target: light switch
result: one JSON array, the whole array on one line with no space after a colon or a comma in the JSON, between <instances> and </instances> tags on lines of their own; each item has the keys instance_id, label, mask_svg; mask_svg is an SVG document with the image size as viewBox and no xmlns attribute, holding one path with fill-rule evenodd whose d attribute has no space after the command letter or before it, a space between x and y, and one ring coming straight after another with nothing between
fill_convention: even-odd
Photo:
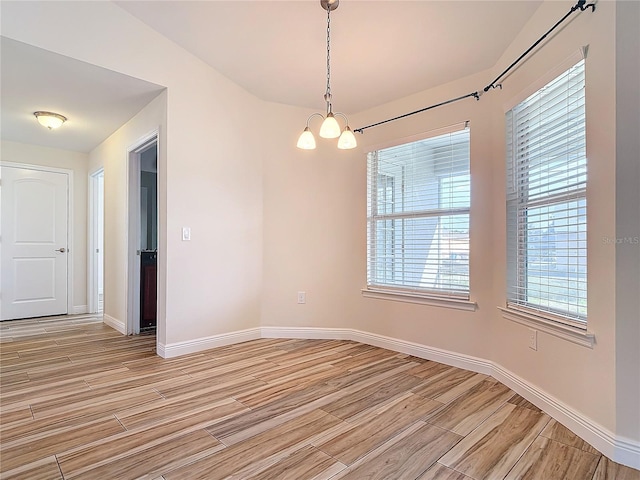
<instances>
[{"instance_id":1,"label":"light switch","mask_svg":"<svg viewBox=\"0 0 640 480\"><path fill-rule=\"evenodd\" d=\"M191 231L190 227L182 227L182 240L185 241L190 241L191 239Z\"/></svg>"}]
</instances>

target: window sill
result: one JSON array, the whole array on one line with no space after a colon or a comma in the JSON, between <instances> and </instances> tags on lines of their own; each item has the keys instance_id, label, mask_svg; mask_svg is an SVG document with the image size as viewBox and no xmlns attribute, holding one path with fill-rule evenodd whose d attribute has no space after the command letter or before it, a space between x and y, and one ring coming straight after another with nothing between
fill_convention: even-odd
<instances>
[{"instance_id":1,"label":"window sill","mask_svg":"<svg viewBox=\"0 0 640 480\"><path fill-rule=\"evenodd\" d=\"M541 316L522 311L512 307L497 307L502 313L503 318L520 324L528 327L533 328L582 346L593 348L595 341L595 335L592 333L580 328L569 326Z\"/></svg>"},{"instance_id":2,"label":"window sill","mask_svg":"<svg viewBox=\"0 0 640 480\"><path fill-rule=\"evenodd\" d=\"M469 300L468 297L461 296L457 297L451 297L400 291L368 288L364 287L361 291L363 297L368 298L387 300L433 306L449 308L468 311L475 311L477 308L477 304Z\"/></svg>"}]
</instances>

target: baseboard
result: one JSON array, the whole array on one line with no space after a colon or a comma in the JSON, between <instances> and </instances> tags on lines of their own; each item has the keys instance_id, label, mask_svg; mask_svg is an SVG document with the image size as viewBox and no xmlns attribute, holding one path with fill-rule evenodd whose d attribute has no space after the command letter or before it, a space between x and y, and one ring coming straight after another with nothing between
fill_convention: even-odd
<instances>
[{"instance_id":1,"label":"baseboard","mask_svg":"<svg viewBox=\"0 0 640 480\"><path fill-rule=\"evenodd\" d=\"M483 359L415 343L357 330L353 330L353 335L350 339L359 342L430 360L468 370L489 375L492 373L492 363Z\"/></svg>"},{"instance_id":2,"label":"baseboard","mask_svg":"<svg viewBox=\"0 0 640 480\"><path fill-rule=\"evenodd\" d=\"M640 470L640 443L624 437L618 437L615 441L615 455L611 458L615 461L624 465Z\"/></svg>"},{"instance_id":3,"label":"baseboard","mask_svg":"<svg viewBox=\"0 0 640 480\"><path fill-rule=\"evenodd\" d=\"M158 343L157 350L158 355L164 358L171 358L187 354L194 353L214 348L243 342L261 338L260 328L254 328L245 330L217 335L200 338L195 340L180 342L169 344L162 344Z\"/></svg>"},{"instance_id":4,"label":"baseboard","mask_svg":"<svg viewBox=\"0 0 640 480\"><path fill-rule=\"evenodd\" d=\"M306 327L271 327L267 326L260 329L261 334L261 338L281 338L304 339L321 339L344 340L351 340L353 336L353 330L344 328L328 328Z\"/></svg>"},{"instance_id":5,"label":"baseboard","mask_svg":"<svg viewBox=\"0 0 640 480\"><path fill-rule=\"evenodd\" d=\"M587 418L543 390L529 383L517 375L498 364L494 364L494 372L492 376L541 409L582 438L608 457L613 459L615 452L615 436L612 432Z\"/></svg>"},{"instance_id":6,"label":"baseboard","mask_svg":"<svg viewBox=\"0 0 640 480\"><path fill-rule=\"evenodd\" d=\"M70 308L69 314L76 315L89 313L89 310L87 305L77 305L79 306L74 306Z\"/></svg>"},{"instance_id":7,"label":"baseboard","mask_svg":"<svg viewBox=\"0 0 640 480\"><path fill-rule=\"evenodd\" d=\"M492 364L484 360L470 356L456 353L384 336L353 329L341 328L288 327L261 327L262 338L293 338L350 340L415 356L473 371L490 375L492 371Z\"/></svg>"},{"instance_id":8,"label":"baseboard","mask_svg":"<svg viewBox=\"0 0 640 480\"><path fill-rule=\"evenodd\" d=\"M498 364L494 364L494 372L492 376L538 407L586 441L610 459L636 469L640 469L640 443L616 436L613 432L598 424L541 389L531 384Z\"/></svg>"},{"instance_id":9,"label":"baseboard","mask_svg":"<svg viewBox=\"0 0 640 480\"><path fill-rule=\"evenodd\" d=\"M609 458L617 462L640 470L640 442L615 436L615 434L504 367L488 360L381 335L348 328L287 327L266 326L264 327L251 329L166 345L158 344L158 355L168 358L209 349L261 338L339 339L355 341L422 358L492 376L541 409L589 443ZM105 314L105 323L109 324Z\"/></svg>"},{"instance_id":10,"label":"baseboard","mask_svg":"<svg viewBox=\"0 0 640 480\"><path fill-rule=\"evenodd\" d=\"M262 336L268 338L299 338L351 340L399 352L492 376L541 409L589 443L609 458L617 462L640 470L640 443L629 439L617 437L610 431L552 396L496 363L479 358L402 340L352 329L335 328L281 327L262 327Z\"/></svg>"},{"instance_id":11,"label":"baseboard","mask_svg":"<svg viewBox=\"0 0 640 480\"><path fill-rule=\"evenodd\" d=\"M117 319L106 314L103 314L103 322L120 333L126 336L126 326L124 322Z\"/></svg>"}]
</instances>

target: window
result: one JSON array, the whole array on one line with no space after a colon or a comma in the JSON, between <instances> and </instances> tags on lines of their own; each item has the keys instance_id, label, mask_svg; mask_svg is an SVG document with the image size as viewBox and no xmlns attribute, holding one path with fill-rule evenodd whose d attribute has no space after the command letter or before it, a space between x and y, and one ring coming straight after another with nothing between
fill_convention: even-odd
<instances>
[{"instance_id":1,"label":"window","mask_svg":"<svg viewBox=\"0 0 640 480\"><path fill-rule=\"evenodd\" d=\"M518 309L572 326L586 328L587 308L587 245L586 188L587 172L585 122L585 82L584 59L506 113L507 159L508 307Z\"/></svg>"},{"instance_id":2,"label":"window","mask_svg":"<svg viewBox=\"0 0 640 480\"><path fill-rule=\"evenodd\" d=\"M433 294L468 298L469 286L469 219L470 199L469 130L465 128L446 134L368 153L368 251L367 289L395 290L420 295Z\"/></svg>"}]
</instances>

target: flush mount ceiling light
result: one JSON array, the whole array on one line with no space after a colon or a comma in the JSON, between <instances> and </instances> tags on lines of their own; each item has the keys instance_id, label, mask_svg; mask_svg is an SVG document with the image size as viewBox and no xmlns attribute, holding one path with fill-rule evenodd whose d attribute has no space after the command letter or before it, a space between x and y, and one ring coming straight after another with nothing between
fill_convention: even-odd
<instances>
[{"instance_id":1,"label":"flush mount ceiling light","mask_svg":"<svg viewBox=\"0 0 640 480\"><path fill-rule=\"evenodd\" d=\"M62 115L56 113L43 111L35 111L34 115L39 123L50 130L58 128L68 119Z\"/></svg>"},{"instance_id":2,"label":"flush mount ceiling light","mask_svg":"<svg viewBox=\"0 0 640 480\"><path fill-rule=\"evenodd\" d=\"M348 124L348 120L345 114L332 111L332 101L330 82L330 12L338 8L339 0L321 0L320 2L323 9L327 10L327 80L326 91L324 97L327 108L327 112L325 116L320 113L313 113L307 120L306 127L300 136L297 143L297 147L303 149L315 149L316 145L315 138L309 127L309 123L312 118L318 116L323 119L319 134L323 138L339 138L338 143L338 149L351 149L356 147L357 143L354 135ZM345 127L342 131L336 117L337 116L344 118L345 123Z\"/></svg>"}]
</instances>

